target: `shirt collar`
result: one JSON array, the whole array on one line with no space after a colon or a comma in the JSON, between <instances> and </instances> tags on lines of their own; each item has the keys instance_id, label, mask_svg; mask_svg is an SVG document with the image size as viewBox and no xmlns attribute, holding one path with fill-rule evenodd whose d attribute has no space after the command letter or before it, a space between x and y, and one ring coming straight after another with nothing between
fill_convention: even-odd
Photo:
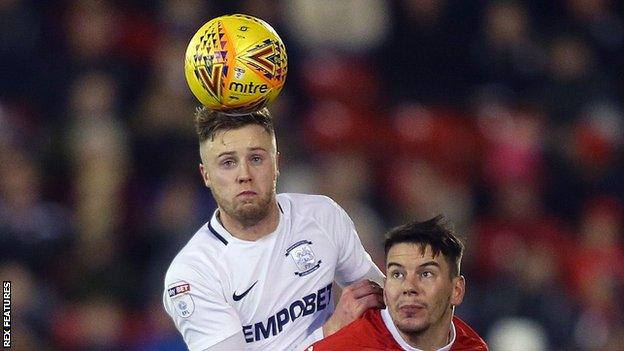
<instances>
[{"instance_id":1,"label":"shirt collar","mask_svg":"<svg viewBox=\"0 0 624 351\"><path fill-rule=\"evenodd\" d=\"M392 320L387 308L380 311L383 321L385 325L392 335L395 340L404 350L411 351L423 351L413 347L406 342L401 335ZM454 324L451 321L450 330L450 342L443 347L436 351L450 351L453 344L455 342L456 332Z\"/></svg>"},{"instance_id":2,"label":"shirt collar","mask_svg":"<svg viewBox=\"0 0 624 351\"><path fill-rule=\"evenodd\" d=\"M278 205L279 212L278 214L279 216L278 225L275 231L256 241L248 241L237 238L230 233L223 225L219 217L219 208L217 207L214 211L212 216L207 226L213 233L218 238L227 245L229 242L250 243L257 243L272 240L269 238L274 238L276 235L282 228L285 224L285 219L289 216L289 212L286 207L281 205L279 201L279 197L277 197L276 201Z\"/></svg>"}]
</instances>

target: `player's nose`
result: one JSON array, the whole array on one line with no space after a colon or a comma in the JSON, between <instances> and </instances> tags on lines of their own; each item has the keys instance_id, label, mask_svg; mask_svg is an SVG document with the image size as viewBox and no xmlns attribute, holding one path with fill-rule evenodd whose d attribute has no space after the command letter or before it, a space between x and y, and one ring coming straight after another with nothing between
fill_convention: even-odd
<instances>
[{"instance_id":1,"label":"player's nose","mask_svg":"<svg viewBox=\"0 0 624 351\"><path fill-rule=\"evenodd\" d=\"M251 180L251 175L249 167L249 165L245 163L241 163L238 174L237 179L239 183L241 183L246 182Z\"/></svg>"},{"instance_id":2,"label":"player's nose","mask_svg":"<svg viewBox=\"0 0 624 351\"><path fill-rule=\"evenodd\" d=\"M403 294L410 295L419 294L421 290L421 288L418 279L412 277L408 277L408 278L404 280L402 286L403 290Z\"/></svg>"}]
</instances>

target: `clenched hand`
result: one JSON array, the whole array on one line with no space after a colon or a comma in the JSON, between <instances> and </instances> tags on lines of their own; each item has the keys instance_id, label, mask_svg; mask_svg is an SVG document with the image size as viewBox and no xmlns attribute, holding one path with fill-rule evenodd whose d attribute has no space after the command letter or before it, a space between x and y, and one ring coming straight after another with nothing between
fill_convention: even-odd
<instances>
[{"instance_id":1,"label":"clenched hand","mask_svg":"<svg viewBox=\"0 0 624 351\"><path fill-rule=\"evenodd\" d=\"M371 308L384 308L383 295L383 289L375 282L366 279L354 283L344 288L334 312L324 325L323 328L324 337L327 337L358 318L367 310Z\"/></svg>"}]
</instances>

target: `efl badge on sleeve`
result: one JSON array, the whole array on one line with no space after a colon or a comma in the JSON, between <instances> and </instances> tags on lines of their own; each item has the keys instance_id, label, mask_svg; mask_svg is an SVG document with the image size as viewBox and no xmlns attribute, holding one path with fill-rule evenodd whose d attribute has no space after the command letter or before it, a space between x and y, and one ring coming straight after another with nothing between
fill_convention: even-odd
<instances>
[{"instance_id":1,"label":"efl badge on sleeve","mask_svg":"<svg viewBox=\"0 0 624 351\"><path fill-rule=\"evenodd\" d=\"M192 315L194 311L195 307L194 302L190 294L191 288L190 284L183 281L170 284L167 290L168 296L171 300L177 313L181 317L186 318Z\"/></svg>"},{"instance_id":2,"label":"efl badge on sleeve","mask_svg":"<svg viewBox=\"0 0 624 351\"><path fill-rule=\"evenodd\" d=\"M290 256L299 270L293 274L300 276L304 276L309 274L318 269L322 262L321 260L317 260L311 246L312 242L308 240L302 240L290 246L286 251L285 256Z\"/></svg>"}]
</instances>

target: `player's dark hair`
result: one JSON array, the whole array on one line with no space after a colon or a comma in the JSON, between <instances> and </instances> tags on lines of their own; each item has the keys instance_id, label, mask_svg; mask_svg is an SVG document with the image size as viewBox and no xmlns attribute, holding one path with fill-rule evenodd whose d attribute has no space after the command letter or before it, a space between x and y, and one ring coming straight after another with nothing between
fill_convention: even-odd
<instances>
[{"instance_id":1,"label":"player's dark hair","mask_svg":"<svg viewBox=\"0 0 624 351\"><path fill-rule=\"evenodd\" d=\"M274 127L272 118L269 112L266 108L246 114L241 114L235 115L209 109L205 107L201 107L196 109L195 118L195 126L199 141L201 143L209 139L213 140L216 133L220 131L236 129L248 125L254 124L259 125L265 129L270 135L274 135Z\"/></svg>"},{"instance_id":2,"label":"player's dark hair","mask_svg":"<svg viewBox=\"0 0 624 351\"><path fill-rule=\"evenodd\" d=\"M385 244L385 253L387 257L389 251L394 245L402 243L410 243L419 245L423 253L427 246L430 246L434 257L442 253L449 264L451 277L457 277L460 271L461 261L464 250L464 245L460 239L449 226L444 216L440 215L423 222L416 221L393 228L386 235Z\"/></svg>"}]
</instances>

